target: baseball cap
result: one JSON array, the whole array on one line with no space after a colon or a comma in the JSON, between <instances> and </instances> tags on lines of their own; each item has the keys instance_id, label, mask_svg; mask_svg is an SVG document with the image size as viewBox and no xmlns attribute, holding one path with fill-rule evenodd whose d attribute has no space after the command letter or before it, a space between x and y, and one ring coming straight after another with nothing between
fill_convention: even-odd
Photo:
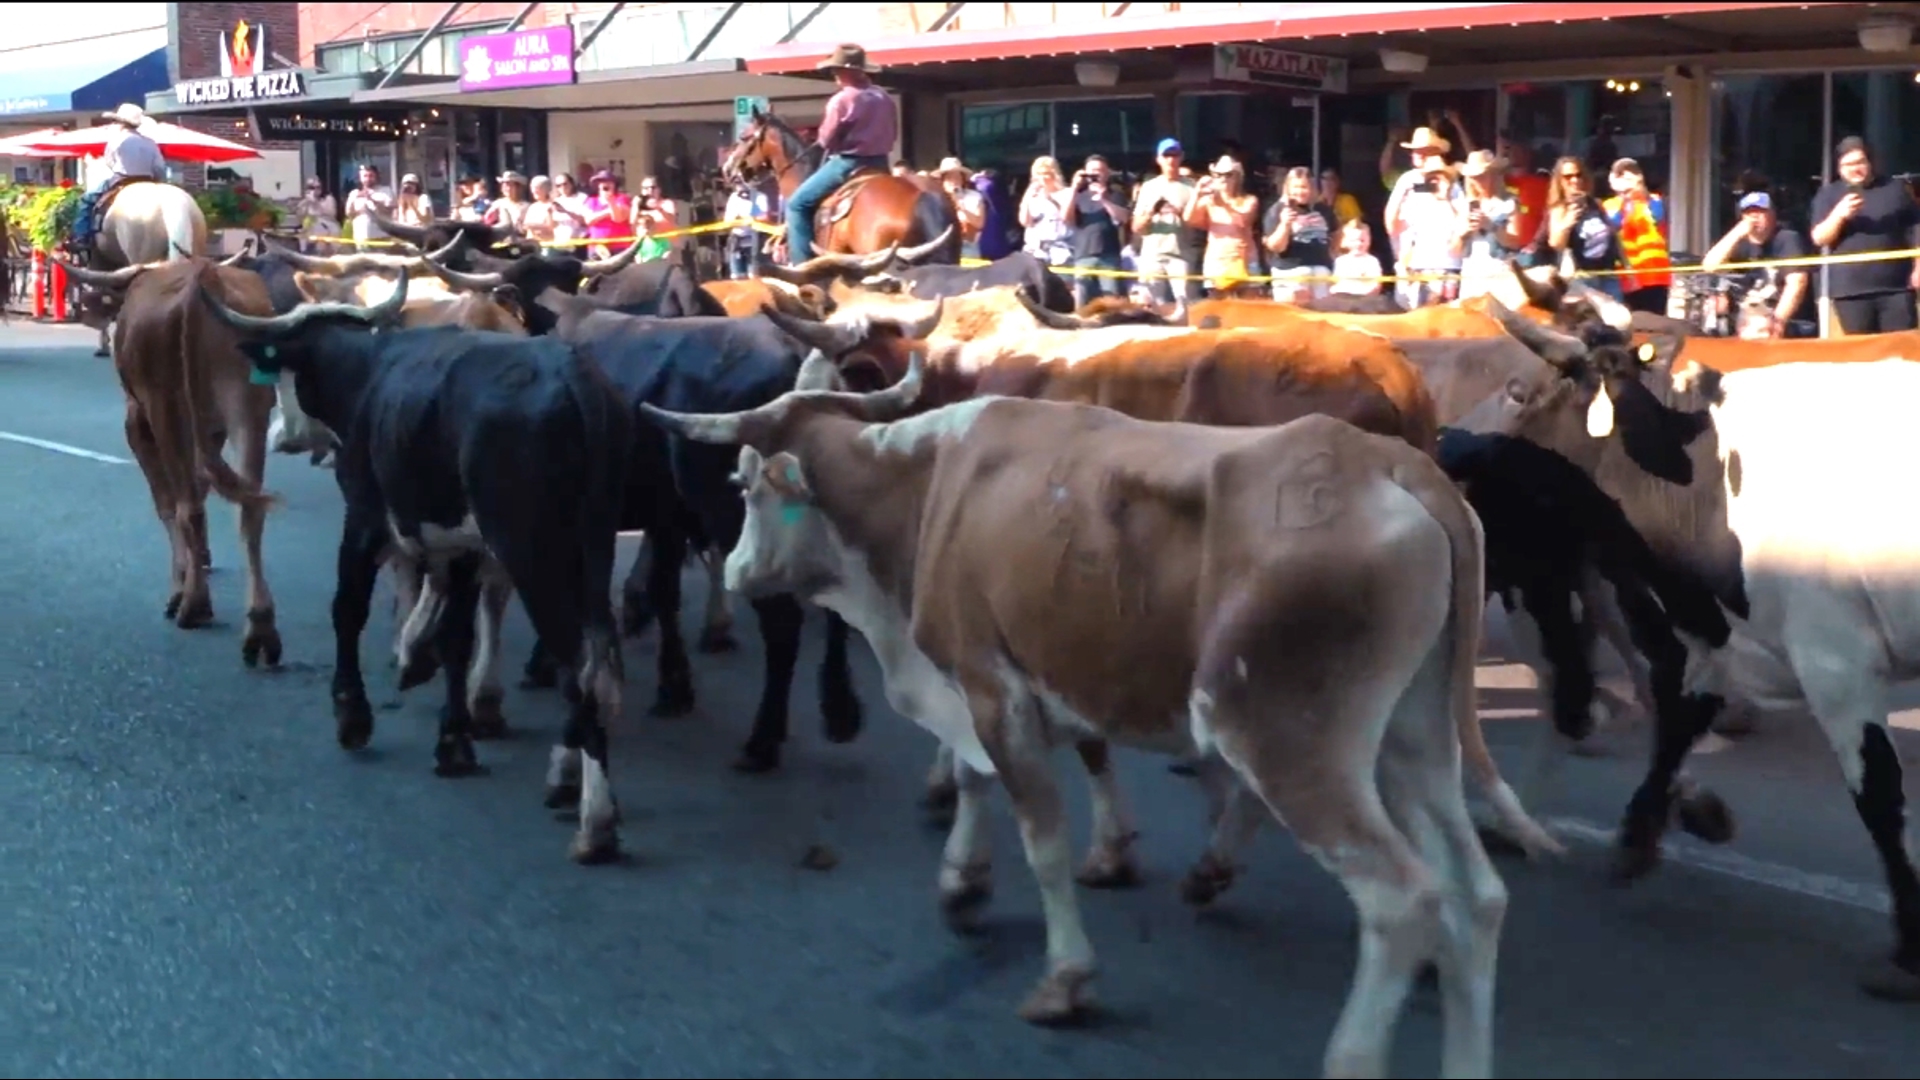
<instances>
[{"instance_id":1,"label":"baseball cap","mask_svg":"<svg viewBox=\"0 0 1920 1080\"><path fill-rule=\"evenodd\" d=\"M1738 204L1739 211L1743 213L1751 209L1759 209L1771 211L1773 208L1770 196L1767 192L1751 192L1742 197Z\"/></svg>"},{"instance_id":2,"label":"baseball cap","mask_svg":"<svg viewBox=\"0 0 1920 1080\"><path fill-rule=\"evenodd\" d=\"M1171 137L1167 137L1159 141L1156 148L1156 157L1176 152L1183 153L1183 149L1178 139Z\"/></svg>"}]
</instances>

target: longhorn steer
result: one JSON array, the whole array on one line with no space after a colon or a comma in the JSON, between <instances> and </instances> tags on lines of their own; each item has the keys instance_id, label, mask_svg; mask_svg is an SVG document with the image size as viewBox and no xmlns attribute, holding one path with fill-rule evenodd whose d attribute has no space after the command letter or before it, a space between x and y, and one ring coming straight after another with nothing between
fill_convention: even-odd
<instances>
[{"instance_id":1,"label":"longhorn steer","mask_svg":"<svg viewBox=\"0 0 1920 1080\"><path fill-rule=\"evenodd\" d=\"M360 669L359 648L381 552L392 543L428 566L423 596L408 621L401 689L430 679L436 660L445 667L447 689L435 753L437 774L452 777L477 772L465 682L475 643L475 618L484 575L494 561L512 580L537 631L558 655L575 658L579 694L548 773L549 806L578 798L581 824L570 852L578 862L602 862L617 853L617 811L607 780L607 725L619 713L623 674L608 596L620 502L632 440L631 415L595 367L562 342L444 327L367 332L399 319L407 280L403 270L392 295L380 305L314 304L268 318L234 312L210 291L201 297L216 316L246 336L242 349L257 368L273 375L289 371L307 408L343 437L336 477L346 502L333 613L337 658L332 690L338 742L353 751L369 743L374 724Z\"/></svg>"},{"instance_id":2,"label":"longhorn steer","mask_svg":"<svg viewBox=\"0 0 1920 1080\"><path fill-rule=\"evenodd\" d=\"M1493 977L1507 890L1475 837L1460 783L1461 747L1483 760L1472 681L1483 606L1480 533L1471 510L1431 458L1417 449L1317 415L1275 428L1228 429L1140 422L1099 406L983 397L903 420L920 386L917 363L900 385L871 396L797 391L759 409L723 416L652 415L686 437L740 449L749 521L728 562L728 582L750 596L797 589L858 624L880 658L891 703L954 746L969 788L998 772L1012 799L1047 914L1047 973L1019 1011L1031 1023L1063 1022L1081 1011L1096 962L1076 906L1064 810L1047 759L1053 742L1085 733L1163 752L1189 750L1231 769L1343 884L1356 905L1362 940L1354 983L1326 1054L1327 1076L1385 1076L1391 1027L1422 961L1437 960L1446 1017L1443 1074L1486 1077L1492 1073ZM989 890L987 835L978 814L959 820L940 871L940 891L950 913L975 908ZM1544 833L1514 805L1515 823Z\"/></svg>"},{"instance_id":3,"label":"longhorn steer","mask_svg":"<svg viewBox=\"0 0 1920 1080\"><path fill-rule=\"evenodd\" d=\"M283 647L276 626L274 601L260 561L265 515L276 500L259 489L264 476L266 430L274 390L250 380L249 366L228 329L208 317L196 298L204 292L249 315L270 311L264 284L256 274L197 258L104 272L68 267L74 279L122 298L113 327L113 360L127 399L126 431L129 447L141 467L172 549L171 589L164 613L182 629L204 626L214 618L207 576L205 497L208 488L237 506L246 574L247 628L241 648L245 665L278 665ZM240 452L238 473L220 455L229 444Z\"/></svg>"}]
</instances>

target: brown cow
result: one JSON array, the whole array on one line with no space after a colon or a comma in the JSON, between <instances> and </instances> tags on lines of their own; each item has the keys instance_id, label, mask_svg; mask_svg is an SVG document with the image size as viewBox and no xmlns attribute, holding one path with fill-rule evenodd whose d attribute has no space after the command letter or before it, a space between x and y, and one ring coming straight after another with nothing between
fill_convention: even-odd
<instances>
[{"instance_id":1,"label":"brown cow","mask_svg":"<svg viewBox=\"0 0 1920 1080\"><path fill-rule=\"evenodd\" d=\"M788 315L801 318L822 319L831 309L831 301L826 290L815 284L792 285L772 277L707 281L700 286L718 300L729 316L742 317L758 314L763 307L772 307Z\"/></svg>"},{"instance_id":2,"label":"brown cow","mask_svg":"<svg viewBox=\"0 0 1920 1080\"><path fill-rule=\"evenodd\" d=\"M278 666L283 648L275 623L275 605L260 562L265 513L277 500L259 488L265 471L267 417L274 403L274 387L253 381L251 363L237 349L234 333L209 314L198 297L202 289L237 311L264 316L272 313L264 282L254 273L196 258L161 264L140 265L108 273L69 267L67 272L83 284L122 295L113 330L113 360L127 398L126 432L130 449L142 469L172 550L171 588L164 613L182 629L204 626L214 618L207 576L200 554L206 547L205 497L208 488L237 506L246 574L247 627L241 651L244 664ZM228 445L239 450L238 472L221 457Z\"/></svg>"},{"instance_id":3,"label":"brown cow","mask_svg":"<svg viewBox=\"0 0 1920 1080\"><path fill-rule=\"evenodd\" d=\"M1424 959L1438 960L1446 1021L1446 1075L1491 1076L1494 967L1507 892L1474 833L1461 785L1462 747L1470 770L1497 775L1479 732L1472 675L1483 609L1481 530L1466 502L1428 454L1320 415L1270 429L1146 423L1095 406L987 397L903 419L920 387L918 362L899 386L870 396L800 391L751 411L716 417L647 412L690 439L740 445L748 521L727 573L744 594L793 589L842 612L874 645L895 707L954 746L971 790L998 772L1013 802L1047 914L1047 971L1019 1013L1036 1024L1070 1020L1083 1009L1096 958L1075 903L1066 822L1046 752L1059 738L1097 736L1160 752L1193 750L1240 780L1346 888L1356 905L1362 939L1353 987L1325 1055L1327 1076L1385 1076L1393 1022ZM987 833L976 813L950 839L939 882L948 912L970 911L986 898L990 871ZM1221 818L1213 845L1229 855L1243 837L1239 815ZM1512 803L1513 824L1553 843Z\"/></svg>"}]
</instances>

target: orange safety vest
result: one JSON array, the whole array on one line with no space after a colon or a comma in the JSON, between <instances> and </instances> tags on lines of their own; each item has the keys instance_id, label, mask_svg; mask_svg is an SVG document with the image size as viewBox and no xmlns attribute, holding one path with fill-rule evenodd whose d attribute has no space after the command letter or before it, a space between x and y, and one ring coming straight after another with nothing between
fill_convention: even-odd
<instances>
[{"instance_id":1,"label":"orange safety vest","mask_svg":"<svg viewBox=\"0 0 1920 1080\"><path fill-rule=\"evenodd\" d=\"M1666 286L1671 283L1669 248L1652 211L1651 200L1659 198L1635 199L1628 203L1626 213L1622 213L1623 197L1616 196L1603 201L1603 208L1609 218L1617 221L1616 234L1623 264L1629 272L1621 276L1622 292L1630 292L1649 287Z\"/></svg>"}]
</instances>

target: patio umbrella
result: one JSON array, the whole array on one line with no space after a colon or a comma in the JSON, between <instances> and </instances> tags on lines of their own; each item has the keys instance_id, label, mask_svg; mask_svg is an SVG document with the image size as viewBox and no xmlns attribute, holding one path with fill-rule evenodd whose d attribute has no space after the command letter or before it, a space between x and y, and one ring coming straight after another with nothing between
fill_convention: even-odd
<instances>
[{"instance_id":1,"label":"patio umbrella","mask_svg":"<svg viewBox=\"0 0 1920 1080\"><path fill-rule=\"evenodd\" d=\"M185 162L218 163L262 157L258 151L250 147L177 125L150 120L139 129L157 144L166 159ZM103 155L107 136L115 125L104 125L77 130L51 133L28 142L23 136L18 141L30 151L38 151L47 156L91 157Z\"/></svg>"},{"instance_id":2,"label":"patio umbrella","mask_svg":"<svg viewBox=\"0 0 1920 1080\"><path fill-rule=\"evenodd\" d=\"M0 139L0 156L29 157L50 157L65 156L61 153L34 149L34 144L47 138L67 133L61 129L56 127L49 127Z\"/></svg>"}]
</instances>

